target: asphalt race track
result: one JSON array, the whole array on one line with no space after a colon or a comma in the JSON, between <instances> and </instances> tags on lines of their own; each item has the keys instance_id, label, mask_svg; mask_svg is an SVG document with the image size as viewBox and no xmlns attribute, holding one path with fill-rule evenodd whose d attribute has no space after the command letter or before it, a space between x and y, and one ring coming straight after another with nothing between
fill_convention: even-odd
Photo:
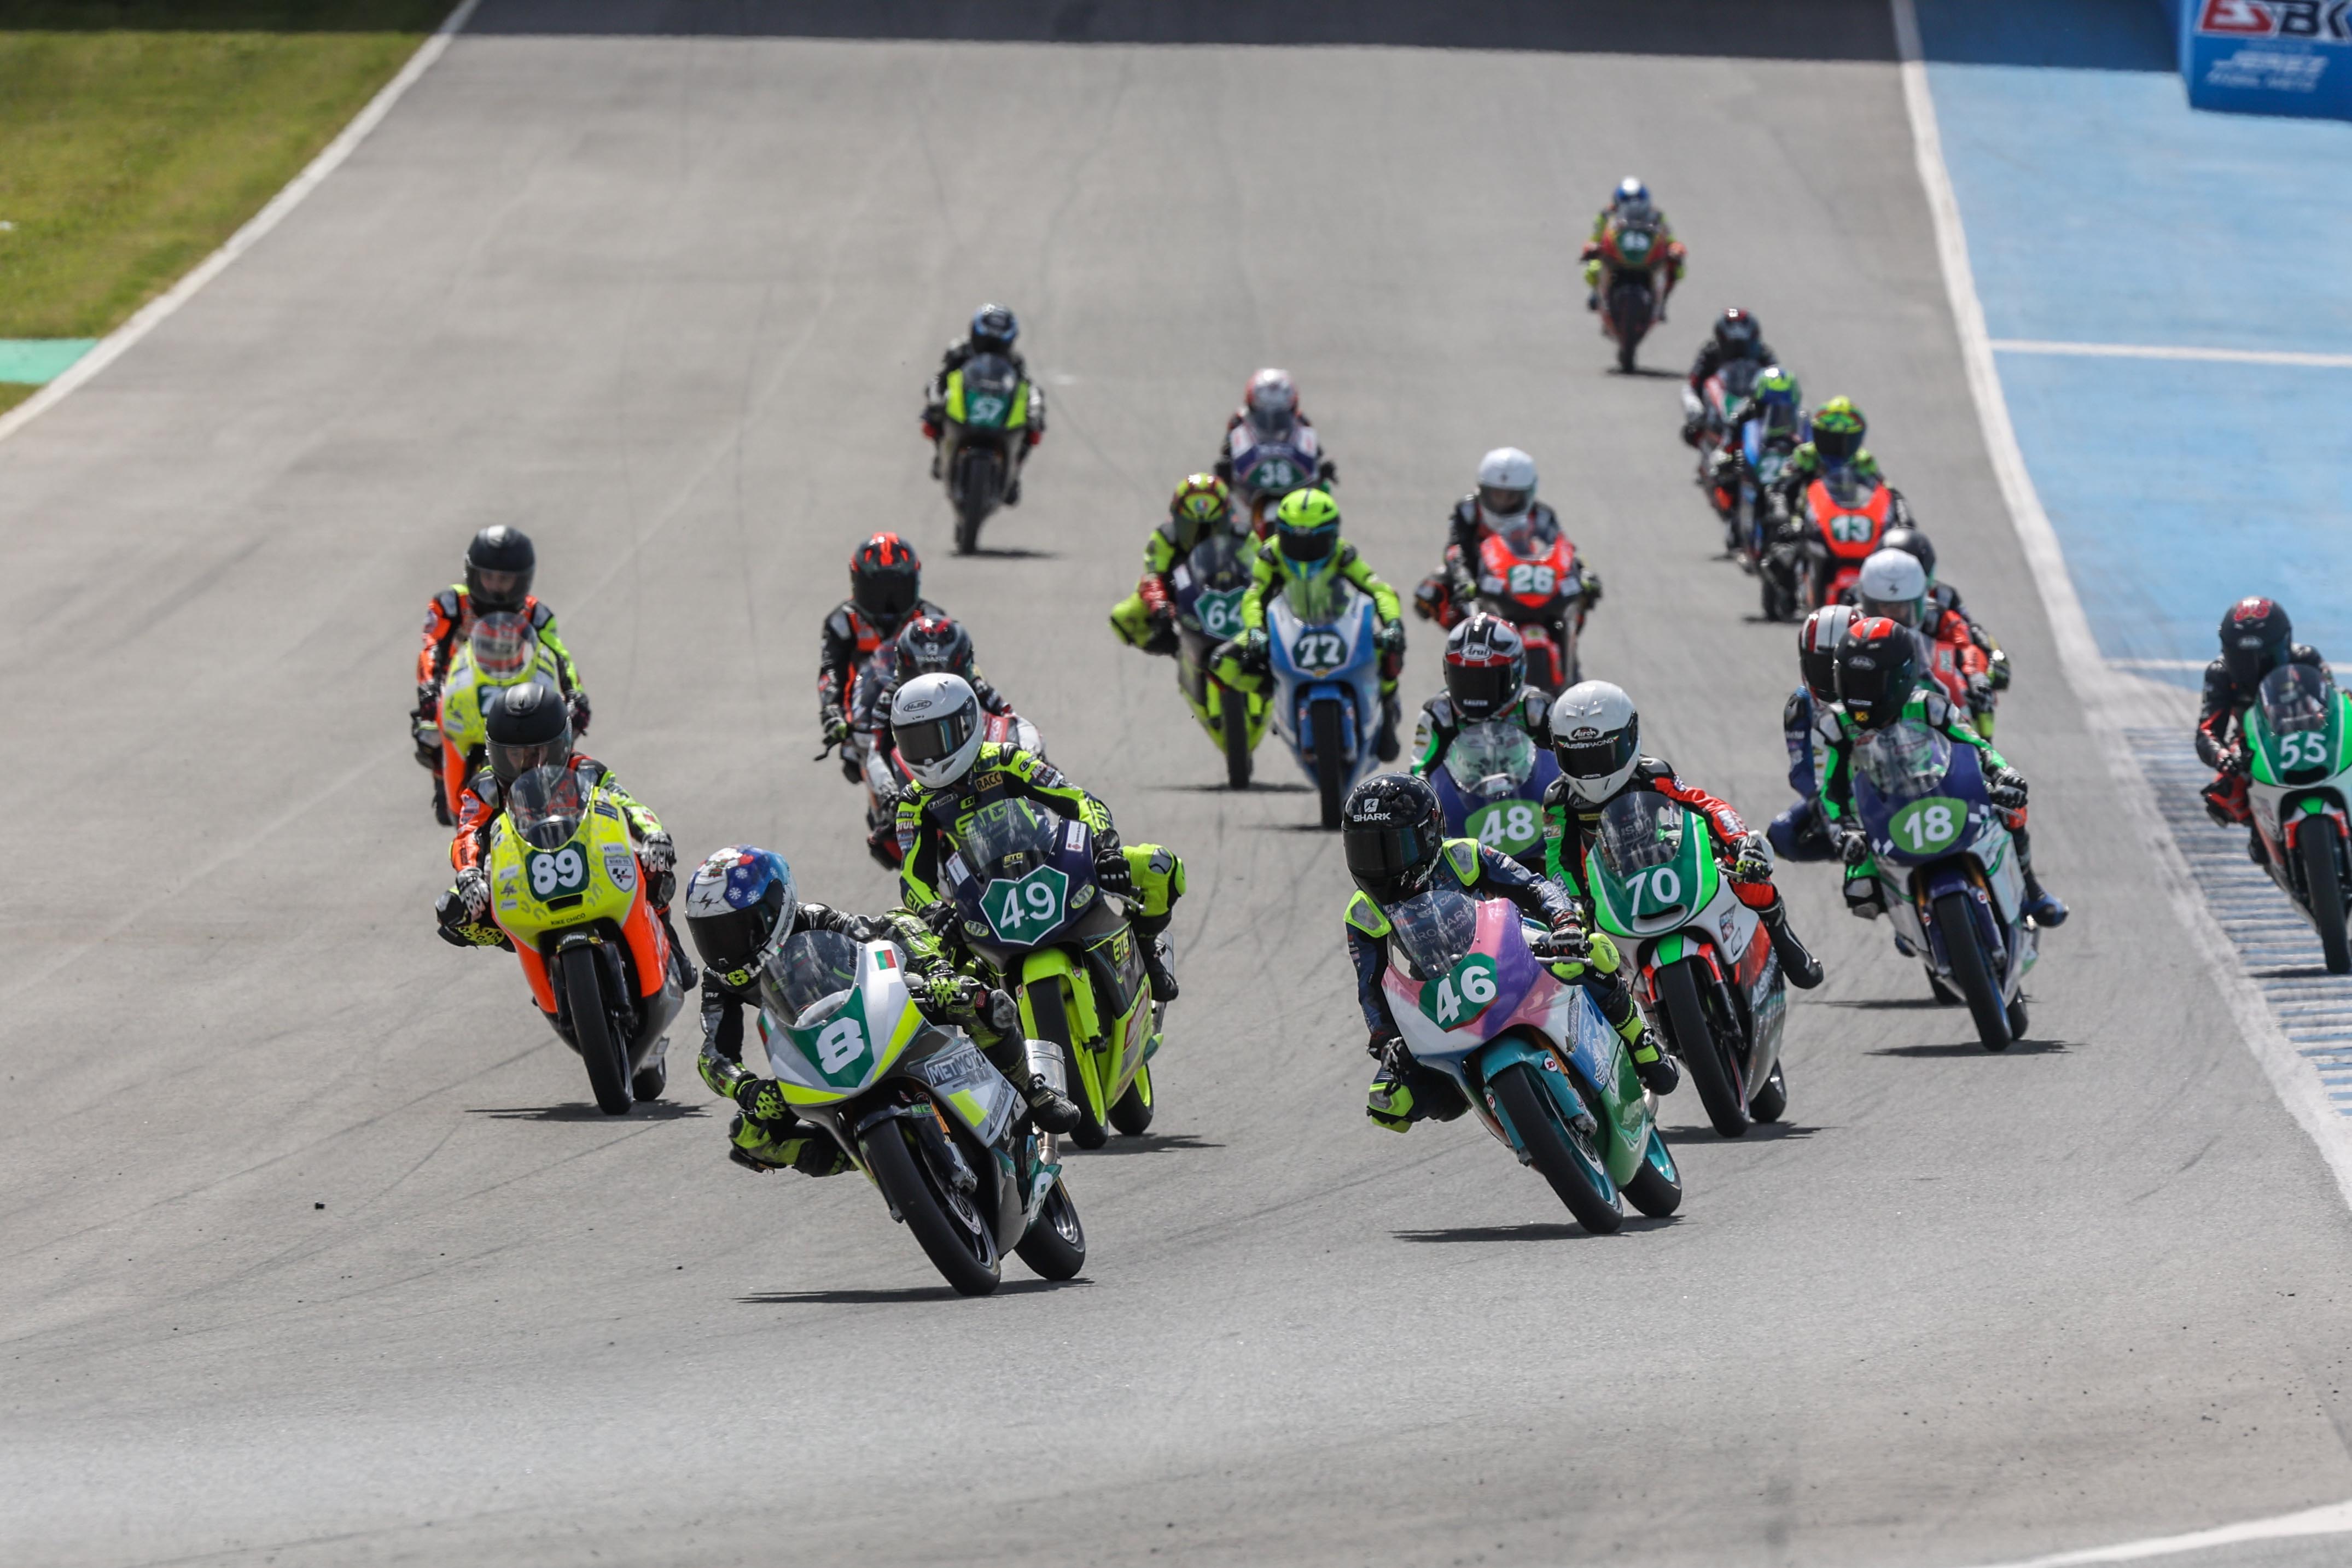
<instances>
[{"instance_id":1,"label":"asphalt race track","mask_svg":"<svg viewBox=\"0 0 2352 1568\"><path fill-rule=\"evenodd\" d=\"M2319 1157L2273 1098L2161 896L2063 684L1976 432L1880 7L1813 5L1785 36L1679 5L1643 20L1563 9L1517 49L1394 47L1508 41L1509 6L1464 7L1458 34L1373 7L1314 9L1323 47L1213 47L1152 6L1102 7L1113 43L1084 43L1092 6L1022 10L989 42L971 8L890 5L862 40L849 7L489 5L346 167L163 329L0 451L0 694L17 756L1 962L0 1558L21 1563L1417 1563L1964 1565L2195 1528L2352 1497L2343 1347L2352 1343L2352 1223ZM1523 444L1607 586L1585 660L1643 701L1648 745L1762 821L1786 802L1778 714L1795 671L1789 629L1762 625L1690 479L1670 378L1613 375L1571 266L1591 209L1629 169L1648 178L1696 259L1650 365L1680 371L1711 306L1747 302L1815 397L1851 390L1957 581L2019 667L2000 742L2032 779L2037 858L2077 918L2046 944L2029 1041L1992 1057L1814 867L1782 876L1833 977L1791 1012L1789 1125L1719 1141L1687 1088L1666 1104L1689 1195L1679 1218L1589 1239L1538 1180L1469 1124L1376 1131L1339 927L1346 872L1276 741L1259 756L1269 788L1234 797L1160 663L1117 647L1103 623L1174 480L1203 463L1249 370L1286 365L1339 465L1349 535L1401 587L1434 562L1441 515L1491 444ZM591 746L696 856L746 839L785 851L808 896L875 908L890 885L863 857L856 792L811 757L814 632L857 536L899 528L1056 760L1192 868L1158 1127L1070 1164L1093 1254L1082 1281L957 1301L864 1184L740 1171L679 1032L669 1102L607 1121L504 955L456 953L430 930L445 843L401 731L419 612L477 527L521 523L597 705ZM984 296L1014 303L1053 413L1024 501L959 561L914 420L939 345ZM1409 695L1435 689L1438 641L1416 622Z\"/></svg>"}]
</instances>

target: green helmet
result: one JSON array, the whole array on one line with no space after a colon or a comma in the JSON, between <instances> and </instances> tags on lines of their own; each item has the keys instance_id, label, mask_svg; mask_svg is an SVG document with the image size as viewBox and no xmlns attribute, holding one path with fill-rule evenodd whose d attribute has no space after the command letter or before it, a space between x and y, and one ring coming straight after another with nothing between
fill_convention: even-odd
<instances>
[{"instance_id":1,"label":"green helmet","mask_svg":"<svg viewBox=\"0 0 2352 1568\"><path fill-rule=\"evenodd\" d=\"M1171 516L1180 521L1189 521L1204 525L1214 525L1225 522L1229 515L1230 493L1227 484L1213 474L1196 473L1190 476L1176 488L1171 501Z\"/></svg>"},{"instance_id":2,"label":"green helmet","mask_svg":"<svg viewBox=\"0 0 2352 1568\"><path fill-rule=\"evenodd\" d=\"M1277 549L1287 560L1299 563L1319 562L1331 557L1338 544L1341 517L1336 503L1327 491L1311 487L1291 492L1279 502L1275 520Z\"/></svg>"},{"instance_id":3,"label":"green helmet","mask_svg":"<svg viewBox=\"0 0 2352 1568\"><path fill-rule=\"evenodd\" d=\"M1761 370L1753 384L1752 393L1757 410L1769 434L1792 435L1802 427L1802 392L1797 378L1780 365L1774 363Z\"/></svg>"},{"instance_id":4,"label":"green helmet","mask_svg":"<svg viewBox=\"0 0 2352 1568\"><path fill-rule=\"evenodd\" d=\"M1818 454L1825 460L1841 463L1852 460L1860 450L1867 426L1864 417L1849 397L1840 396L1828 400L1814 413L1811 423L1812 441Z\"/></svg>"}]
</instances>

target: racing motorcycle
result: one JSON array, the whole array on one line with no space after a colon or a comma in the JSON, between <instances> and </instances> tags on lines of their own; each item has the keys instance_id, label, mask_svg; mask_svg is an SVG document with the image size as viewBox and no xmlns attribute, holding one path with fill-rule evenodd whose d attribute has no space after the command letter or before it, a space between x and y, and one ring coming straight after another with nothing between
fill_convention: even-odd
<instances>
[{"instance_id":1,"label":"racing motorcycle","mask_svg":"<svg viewBox=\"0 0 2352 1568\"><path fill-rule=\"evenodd\" d=\"M967 555L976 549L982 524L1002 503L1019 476L1021 450L1026 440L1031 387L1007 359L992 354L979 354L947 374L944 421L940 446L941 471L948 496L956 511L955 550Z\"/></svg>"},{"instance_id":2,"label":"racing motorcycle","mask_svg":"<svg viewBox=\"0 0 2352 1568\"><path fill-rule=\"evenodd\" d=\"M2265 869L2320 936L2325 967L2330 974L2352 973L2352 946L2347 946L2346 904L2352 888L2352 821L2346 810L2352 795L2352 754L2347 754L2346 701L2327 673L2311 666L2288 664L2265 677L2243 719L2250 809L2265 851Z\"/></svg>"},{"instance_id":3,"label":"racing motorcycle","mask_svg":"<svg viewBox=\"0 0 2352 1568\"><path fill-rule=\"evenodd\" d=\"M1785 978L1759 916L1738 898L1714 855L1712 836L1703 817L1687 806L1650 790L1629 790L1603 810L1585 868L1597 925L1613 939L1633 967L1635 995L1654 1027L1685 1064L1713 1125L1724 1137L1741 1137L1755 1122L1778 1122L1785 1113L1787 1091L1780 1052L1787 1006Z\"/></svg>"},{"instance_id":4,"label":"racing motorcycle","mask_svg":"<svg viewBox=\"0 0 2352 1568\"><path fill-rule=\"evenodd\" d=\"M1616 342L1619 371L1633 373L1638 346L1650 329L1665 319L1665 269L1672 266L1655 220L1632 222L1612 219L1598 244L1602 267L1601 324L1605 335Z\"/></svg>"},{"instance_id":5,"label":"racing motorcycle","mask_svg":"<svg viewBox=\"0 0 2352 1568\"><path fill-rule=\"evenodd\" d=\"M1357 780L1378 766L1373 743L1382 716L1377 612L1371 600L1334 571L1311 577L1293 576L1267 610L1268 658L1274 690L1269 703L1273 723L1318 789L1322 829L1337 831L1345 795Z\"/></svg>"},{"instance_id":6,"label":"racing motorcycle","mask_svg":"<svg viewBox=\"0 0 2352 1568\"><path fill-rule=\"evenodd\" d=\"M1804 432L1769 431L1762 419L1751 417L1742 426L1738 469L1738 497L1729 525L1737 533L1737 548L1743 568L1759 578L1762 618L1770 622L1795 617L1798 594L1793 552L1776 549L1774 541L1780 536L1785 519L1770 489L1785 468L1796 444L1805 439Z\"/></svg>"},{"instance_id":7,"label":"racing motorcycle","mask_svg":"<svg viewBox=\"0 0 2352 1568\"><path fill-rule=\"evenodd\" d=\"M1581 987L1559 980L1545 963L1549 937L1504 899L1480 900L1457 888L1439 886L1389 911L1393 931L1382 992L1414 1062L1454 1079L1486 1128L1541 1176L1587 1231L1611 1234L1623 1223L1620 1194L1646 1216L1673 1214L1683 1197L1677 1168L1654 1118L1655 1102L1642 1086L1622 1040Z\"/></svg>"},{"instance_id":8,"label":"racing motorcycle","mask_svg":"<svg viewBox=\"0 0 2352 1568\"><path fill-rule=\"evenodd\" d=\"M1525 728L1507 720L1492 719L1465 726L1448 747L1443 763L1429 780L1444 811L1448 837L1467 837L1514 859L1540 877L1546 872L1540 804L1546 789L1559 775L1558 763L1549 749L1538 747Z\"/></svg>"},{"instance_id":9,"label":"racing motorcycle","mask_svg":"<svg viewBox=\"0 0 2352 1568\"><path fill-rule=\"evenodd\" d=\"M1820 474L1808 484L1804 495L1805 521L1799 533L1802 561L1796 615L1838 602L1846 591L1857 584L1863 563L1878 549L1892 516L1893 493L1882 483L1843 465Z\"/></svg>"},{"instance_id":10,"label":"racing motorcycle","mask_svg":"<svg viewBox=\"0 0 2352 1568\"><path fill-rule=\"evenodd\" d=\"M623 813L601 785L586 791L568 766L527 770L509 786L507 808L492 824L487 866L492 892L491 917L518 956L538 1006L565 1043L582 1058L599 1109L608 1115L625 1114L635 1102L656 1099L666 1085L667 1030L681 1005L682 996L664 927L648 901L635 846Z\"/></svg>"},{"instance_id":11,"label":"racing motorcycle","mask_svg":"<svg viewBox=\"0 0 2352 1568\"><path fill-rule=\"evenodd\" d=\"M1255 534L1220 528L1202 538L1170 575L1177 616L1179 685L1190 708L1223 753L1229 788L1242 790L1250 785L1255 750L1265 733L1269 710L1264 694L1227 684L1216 674L1214 650L1241 634L1240 603L1250 583L1256 546Z\"/></svg>"},{"instance_id":12,"label":"racing motorcycle","mask_svg":"<svg viewBox=\"0 0 2352 1568\"><path fill-rule=\"evenodd\" d=\"M1874 883L1876 898L1890 916L1897 952L1922 961L1938 998L1958 997L1968 1007L1981 1042L1988 1051L2002 1051L2029 1026L2021 983L2038 957L2038 933L2023 912L2024 883L2014 843L2001 814L1990 804L1977 747L1954 744L1944 733L1906 717L1857 740L1852 757L1854 815L1869 843L1871 881L1847 883L1848 900Z\"/></svg>"},{"instance_id":13,"label":"racing motorcycle","mask_svg":"<svg viewBox=\"0 0 2352 1568\"><path fill-rule=\"evenodd\" d=\"M1014 800L987 804L956 832L956 851L946 859L946 890L962 921L966 945L1001 975L1019 1003L1026 1039L1050 1043L1066 1062L1066 1092L1080 1112L1070 1139L1083 1149L1099 1148L1107 1140L1106 1125L1133 1136L1147 1131L1156 1106L1150 1061L1160 1046L1163 1009L1153 1001L1139 945L1120 904L1100 891L1095 880L1095 836L1083 821L1061 817L1032 801Z\"/></svg>"},{"instance_id":14,"label":"racing motorcycle","mask_svg":"<svg viewBox=\"0 0 2352 1568\"><path fill-rule=\"evenodd\" d=\"M1081 1270L1087 1254L1083 1227L1063 1181L1052 1138L1028 1126L1023 1096L963 1031L931 1023L912 1002L899 950L887 941L861 943L837 931L803 931L792 936L763 974L760 1031L772 1071L794 1113L823 1129L879 1190L894 1219L905 1224L940 1274L961 1296L987 1295L1001 1282L1003 1256L1008 1249L1045 1280L1067 1280ZM1032 1042L1030 1067L1060 1088L1060 1055Z\"/></svg>"},{"instance_id":15,"label":"racing motorcycle","mask_svg":"<svg viewBox=\"0 0 2352 1568\"><path fill-rule=\"evenodd\" d=\"M438 738L446 800L459 800L471 751L488 742L482 706L491 691L532 680L560 693L562 685L560 665L553 653L541 644L527 618L515 612L495 612L479 617L452 657L440 689L437 722L419 720L420 738ZM575 736L584 736L588 726L572 711Z\"/></svg>"},{"instance_id":16,"label":"racing motorcycle","mask_svg":"<svg viewBox=\"0 0 2352 1568\"><path fill-rule=\"evenodd\" d=\"M894 873L899 869L903 854L896 832L897 802L913 782L913 776L899 754L889 731L886 728L865 733L860 749L866 792L866 816L868 852L880 866ZM1042 758L1046 754L1041 734L1035 727L1014 714L982 714L981 731L985 741L1013 746Z\"/></svg>"},{"instance_id":17,"label":"racing motorcycle","mask_svg":"<svg viewBox=\"0 0 2352 1568\"><path fill-rule=\"evenodd\" d=\"M1574 547L1554 523L1528 515L1502 531L1490 530L1481 538L1477 566L1478 607L1511 622L1525 643L1528 681L1553 696L1580 678L1577 645L1582 620L1581 577L1577 569Z\"/></svg>"},{"instance_id":18,"label":"racing motorcycle","mask_svg":"<svg viewBox=\"0 0 2352 1568\"><path fill-rule=\"evenodd\" d=\"M1719 458L1739 452L1752 417L1753 386L1763 367L1750 359L1730 361L1704 382L1700 401L1700 422L1696 482L1707 491L1709 500L1726 527L1727 554L1740 549L1740 490L1734 479L1736 471Z\"/></svg>"},{"instance_id":19,"label":"racing motorcycle","mask_svg":"<svg viewBox=\"0 0 2352 1568\"><path fill-rule=\"evenodd\" d=\"M1300 488L1329 482L1318 457L1308 455L1296 439L1272 439L1260 436L1254 427L1245 423L1236 429L1249 431L1253 444L1231 457L1233 476L1229 486L1233 507L1246 518L1255 537L1265 538L1276 507L1286 495Z\"/></svg>"}]
</instances>

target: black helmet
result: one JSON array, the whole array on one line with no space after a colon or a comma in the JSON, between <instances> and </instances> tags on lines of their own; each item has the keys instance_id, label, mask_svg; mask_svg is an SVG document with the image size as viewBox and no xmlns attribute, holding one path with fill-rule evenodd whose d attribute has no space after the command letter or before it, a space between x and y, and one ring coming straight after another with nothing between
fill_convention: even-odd
<instances>
[{"instance_id":1,"label":"black helmet","mask_svg":"<svg viewBox=\"0 0 2352 1568\"><path fill-rule=\"evenodd\" d=\"M570 759L573 747L569 706L563 695L543 683L533 681L498 689L485 705L484 716L488 754L494 773L500 782L509 784L523 773L542 766L561 766Z\"/></svg>"},{"instance_id":2,"label":"black helmet","mask_svg":"<svg viewBox=\"0 0 2352 1568\"><path fill-rule=\"evenodd\" d=\"M1445 685L1456 713L1465 723L1484 721L1502 713L1525 685L1527 663L1524 642L1513 625L1482 610L1460 622L1448 633L1444 659Z\"/></svg>"},{"instance_id":3,"label":"black helmet","mask_svg":"<svg viewBox=\"0 0 2352 1568\"><path fill-rule=\"evenodd\" d=\"M1880 540L1879 549L1900 550L1912 556L1918 560L1932 583L1936 574L1937 556L1932 543L1923 532L1911 526L1902 526L1887 529Z\"/></svg>"},{"instance_id":4,"label":"black helmet","mask_svg":"<svg viewBox=\"0 0 2352 1568\"><path fill-rule=\"evenodd\" d=\"M896 678L902 683L926 674L953 674L970 679L975 657L970 633L957 622L949 616L922 614L905 625L893 641Z\"/></svg>"},{"instance_id":5,"label":"black helmet","mask_svg":"<svg viewBox=\"0 0 2352 1568\"><path fill-rule=\"evenodd\" d=\"M1423 778L1390 774L1368 779L1352 789L1343 806L1343 841L1348 867L1360 890L1384 906L1407 899L1425 887L1443 851L1445 831L1443 810L1433 789Z\"/></svg>"},{"instance_id":6,"label":"black helmet","mask_svg":"<svg viewBox=\"0 0 2352 1568\"><path fill-rule=\"evenodd\" d=\"M725 983L740 988L751 984L764 949L790 936L800 911L790 865L779 854L753 846L731 846L715 852L694 873L686 888L685 916L688 931L707 967L718 973Z\"/></svg>"},{"instance_id":7,"label":"black helmet","mask_svg":"<svg viewBox=\"0 0 2352 1568\"><path fill-rule=\"evenodd\" d=\"M920 601L920 565L918 554L893 531L873 534L854 554L850 567L853 601L886 635L895 631Z\"/></svg>"},{"instance_id":8,"label":"black helmet","mask_svg":"<svg viewBox=\"0 0 2352 1568\"><path fill-rule=\"evenodd\" d=\"M972 316L971 330L971 345L975 353L1005 353L1011 350L1019 334L1019 324L1013 311L1001 305L990 303L982 306Z\"/></svg>"},{"instance_id":9,"label":"black helmet","mask_svg":"<svg viewBox=\"0 0 2352 1568\"><path fill-rule=\"evenodd\" d=\"M479 531L473 538L467 552L465 575L469 602L475 613L522 611L530 594L535 568L535 551L530 539L520 530L501 525Z\"/></svg>"},{"instance_id":10,"label":"black helmet","mask_svg":"<svg viewBox=\"0 0 2352 1568\"><path fill-rule=\"evenodd\" d=\"M1714 340L1726 357L1736 360L1754 355L1760 344L1760 326L1750 313L1742 308L1733 307L1726 309L1714 326Z\"/></svg>"},{"instance_id":11,"label":"black helmet","mask_svg":"<svg viewBox=\"0 0 2352 1568\"><path fill-rule=\"evenodd\" d=\"M1835 658L1838 695L1849 718L1861 729L1874 730L1890 727L1901 715L1920 677L1919 639L1910 629L1883 616L1855 621L1839 646Z\"/></svg>"},{"instance_id":12,"label":"black helmet","mask_svg":"<svg viewBox=\"0 0 2352 1568\"><path fill-rule=\"evenodd\" d=\"M2221 657L2229 675L2240 687L2251 691L2267 674L2286 660L2292 643L2292 626L2285 610L2269 598L2251 596L2237 601L2223 617L2220 629Z\"/></svg>"}]
</instances>

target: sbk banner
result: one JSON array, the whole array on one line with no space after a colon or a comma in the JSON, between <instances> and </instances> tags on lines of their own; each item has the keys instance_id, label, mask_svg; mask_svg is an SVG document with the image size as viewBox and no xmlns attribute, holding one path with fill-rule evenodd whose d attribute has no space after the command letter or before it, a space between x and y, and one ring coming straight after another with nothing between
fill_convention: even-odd
<instances>
[{"instance_id":1,"label":"sbk banner","mask_svg":"<svg viewBox=\"0 0 2352 1568\"><path fill-rule=\"evenodd\" d=\"M2180 0L2180 64L2193 108L2219 110L2352 119L2352 0Z\"/></svg>"}]
</instances>

